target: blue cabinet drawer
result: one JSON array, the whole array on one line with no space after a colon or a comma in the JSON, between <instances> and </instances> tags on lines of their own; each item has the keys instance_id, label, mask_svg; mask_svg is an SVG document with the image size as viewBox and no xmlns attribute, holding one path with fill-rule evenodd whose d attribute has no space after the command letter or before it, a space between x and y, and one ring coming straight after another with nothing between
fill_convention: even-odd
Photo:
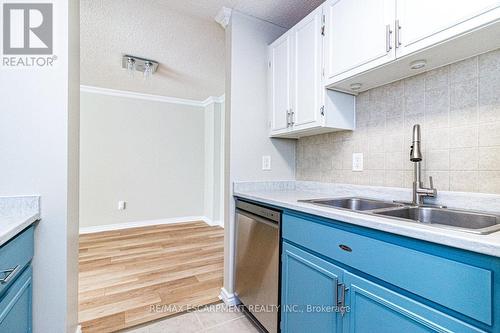
<instances>
[{"instance_id":1,"label":"blue cabinet drawer","mask_svg":"<svg viewBox=\"0 0 500 333\"><path fill-rule=\"evenodd\" d=\"M28 266L15 281L9 289L6 292L0 302L0 332L19 333L30 333L32 329L32 271L31 266Z\"/></svg>"},{"instance_id":2,"label":"blue cabinet drawer","mask_svg":"<svg viewBox=\"0 0 500 333\"><path fill-rule=\"evenodd\" d=\"M337 261L436 303L491 326L493 309L492 291L493 275L492 271L407 248L339 229L317 221L291 215L283 215L283 238Z\"/></svg>"},{"instance_id":3,"label":"blue cabinet drawer","mask_svg":"<svg viewBox=\"0 0 500 333\"><path fill-rule=\"evenodd\" d=\"M0 247L0 279L5 279L5 282L0 282L0 299L11 284L14 282L23 270L30 262L33 256L34 250L33 227L30 227L18 235L7 243Z\"/></svg>"}]
</instances>

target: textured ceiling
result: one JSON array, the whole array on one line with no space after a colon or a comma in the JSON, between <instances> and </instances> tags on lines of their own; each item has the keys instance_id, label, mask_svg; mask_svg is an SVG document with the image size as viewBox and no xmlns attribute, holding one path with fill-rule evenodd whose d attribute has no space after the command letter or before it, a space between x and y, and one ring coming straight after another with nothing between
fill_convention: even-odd
<instances>
[{"instance_id":1,"label":"textured ceiling","mask_svg":"<svg viewBox=\"0 0 500 333\"><path fill-rule=\"evenodd\" d=\"M224 92L224 30L213 20L223 5L287 28L292 26L320 4L322 0L146 0L81 0L81 84L93 86L189 99L203 100L210 96L221 96ZM121 69L121 56L126 53L158 61L160 65L158 72L148 81L144 81L138 71L134 77L129 77L125 71Z\"/></svg>"}]
</instances>

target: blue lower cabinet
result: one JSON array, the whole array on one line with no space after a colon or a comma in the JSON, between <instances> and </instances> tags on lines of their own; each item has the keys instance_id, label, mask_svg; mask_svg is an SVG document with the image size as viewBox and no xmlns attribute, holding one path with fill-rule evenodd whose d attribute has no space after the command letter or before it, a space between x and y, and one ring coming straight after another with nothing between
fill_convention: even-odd
<instances>
[{"instance_id":1,"label":"blue lower cabinet","mask_svg":"<svg viewBox=\"0 0 500 333\"><path fill-rule=\"evenodd\" d=\"M334 332L353 333L400 333L441 332L460 333L479 332L500 333L500 258L492 257L350 225L313 216L284 212L282 226L282 317L281 321L282 333L303 332L328 333Z\"/></svg>"},{"instance_id":2,"label":"blue lower cabinet","mask_svg":"<svg viewBox=\"0 0 500 333\"><path fill-rule=\"evenodd\" d=\"M34 228L32 225L0 247L0 333L30 333L32 329L32 273L31 262L34 251Z\"/></svg>"},{"instance_id":3,"label":"blue lower cabinet","mask_svg":"<svg viewBox=\"0 0 500 333\"><path fill-rule=\"evenodd\" d=\"M28 266L22 274L16 280L4 296L0 302L0 332L17 333L27 333L31 332L32 304L32 271L31 266Z\"/></svg>"},{"instance_id":4,"label":"blue lower cabinet","mask_svg":"<svg viewBox=\"0 0 500 333\"><path fill-rule=\"evenodd\" d=\"M346 301L349 310L345 315L343 323L343 332L348 333L397 333L404 332L413 333L436 332L446 332L475 333L483 331L436 310L360 277L344 271L343 281L348 289Z\"/></svg>"},{"instance_id":5,"label":"blue lower cabinet","mask_svg":"<svg viewBox=\"0 0 500 333\"><path fill-rule=\"evenodd\" d=\"M328 262L314 256L289 244L284 243L282 253L282 270L281 331L289 333L318 332L341 332L341 324L339 315L336 311L337 287L343 272L340 268Z\"/></svg>"}]
</instances>

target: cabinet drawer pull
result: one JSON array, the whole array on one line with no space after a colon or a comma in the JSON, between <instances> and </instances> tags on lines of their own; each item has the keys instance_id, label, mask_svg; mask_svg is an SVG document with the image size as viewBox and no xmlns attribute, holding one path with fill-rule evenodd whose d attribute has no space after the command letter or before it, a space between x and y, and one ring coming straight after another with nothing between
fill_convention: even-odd
<instances>
[{"instance_id":1,"label":"cabinet drawer pull","mask_svg":"<svg viewBox=\"0 0 500 333\"><path fill-rule=\"evenodd\" d=\"M5 270L0 270L0 273L5 274L3 278L1 280L0 278L0 283L3 284L9 283L16 274L17 274L21 267L18 265L13 268Z\"/></svg>"},{"instance_id":2,"label":"cabinet drawer pull","mask_svg":"<svg viewBox=\"0 0 500 333\"><path fill-rule=\"evenodd\" d=\"M348 252L352 252L352 250L349 246L342 244L340 244L339 247L341 249Z\"/></svg>"}]
</instances>

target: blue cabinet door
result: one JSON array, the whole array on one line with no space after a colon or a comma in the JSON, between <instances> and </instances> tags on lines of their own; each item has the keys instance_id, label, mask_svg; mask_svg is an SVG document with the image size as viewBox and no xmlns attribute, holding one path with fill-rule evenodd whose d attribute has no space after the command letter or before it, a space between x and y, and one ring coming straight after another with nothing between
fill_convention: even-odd
<instances>
[{"instance_id":1,"label":"blue cabinet door","mask_svg":"<svg viewBox=\"0 0 500 333\"><path fill-rule=\"evenodd\" d=\"M31 266L28 266L23 273L19 276L0 301L0 332L17 333L31 333L32 303L32 273Z\"/></svg>"},{"instance_id":2,"label":"blue cabinet door","mask_svg":"<svg viewBox=\"0 0 500 333\"><path fill-rule=\"evenodd\" d=\"M434 332L458 332L463 333L476 332L485 332L452 317L381 286L346 271L343 276L344 283L348 288L346 303L349 309L344 318L343 327L344 333L394 333L409 332L413 333Z\"/></svg>"},{"instance_id":3,"label":"blue cabinet door","mask_svg":"<svg viewBox=\"0 0 500 333\"><path fill-rule=\"evenodd\" d=\"M340 315L336 312L337 300L337 286L342 277L343 271L336 266L320 258L316 257L285 242L283 242L282 265L281 333L294 333L315 332L328 333L341 332L341 322Z\"/></svg>"}]
</instances>

